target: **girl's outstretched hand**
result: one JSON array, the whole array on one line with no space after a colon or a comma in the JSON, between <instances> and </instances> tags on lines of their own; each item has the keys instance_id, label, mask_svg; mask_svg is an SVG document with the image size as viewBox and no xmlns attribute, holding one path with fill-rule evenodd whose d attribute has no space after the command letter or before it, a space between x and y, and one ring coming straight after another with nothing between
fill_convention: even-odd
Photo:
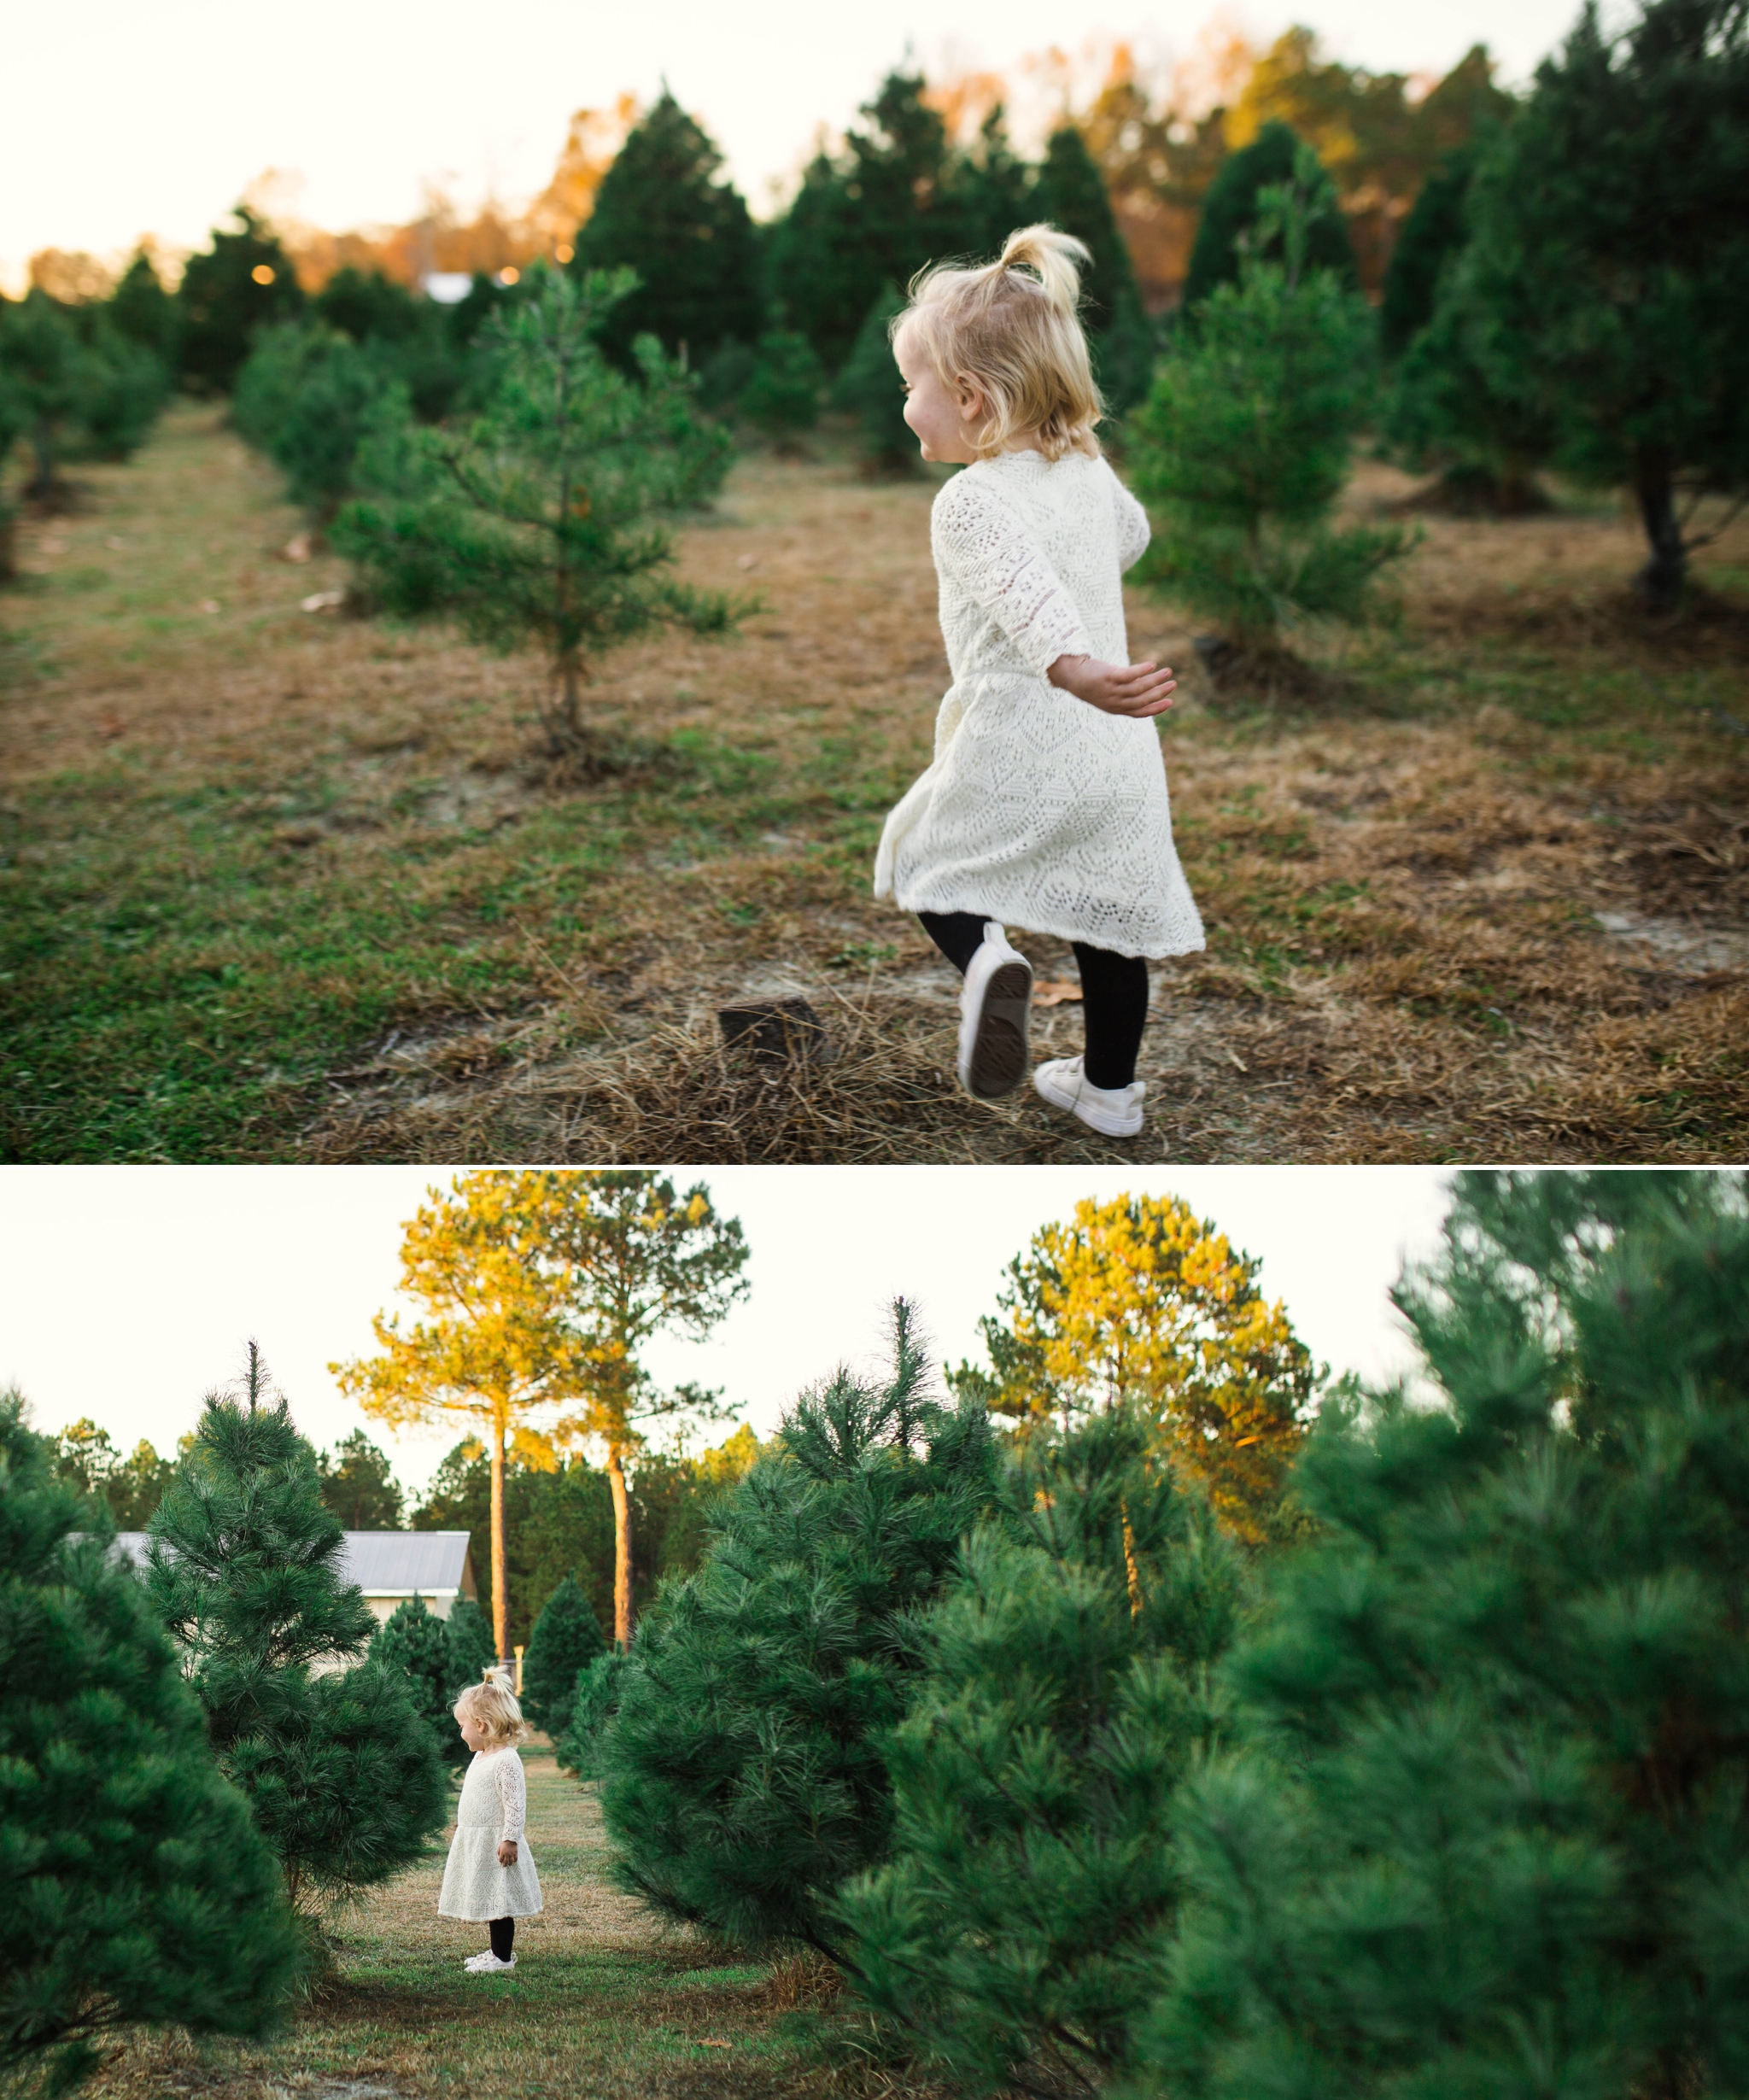
<instances>
[{"instance_id":1,"label":"girl's outstretched hand","mask_svg":"<svg viewBox=\"0 0 1749 2100\"><path fill-rule=\"evenodd\" d=\"M1102 711L1125 717L1143 717L1156 716L1170 708L1176 683L1170 667L1149 662L1130 665L1115 665L1089 656L1063 656L1053 661L1046 674L1050 682Z\"/></svg>"}]
</instances>

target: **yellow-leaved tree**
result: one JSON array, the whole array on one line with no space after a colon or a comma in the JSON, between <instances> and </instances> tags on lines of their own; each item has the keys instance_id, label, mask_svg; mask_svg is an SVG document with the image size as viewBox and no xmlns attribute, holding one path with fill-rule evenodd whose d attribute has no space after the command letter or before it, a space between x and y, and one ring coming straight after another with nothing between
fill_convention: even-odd
<instances>
[{"instance_id":1,"label":"yellow-leaved tree","mask_svg":"<svg viewBox=\"0 0 1749 2100\"><path fill-rule=\"evenodd\" d=\"M1237 1537L1258 1544L1280 1530L1284 1480L1312 1409L1317 1373L1280 1304L1266 1302L1255 1282L1260 1263L1232 1249L1225 1236L1177 1198L1121 1196L1104 1203L1080 1201L1071 1221L1045 1225L1008 1267L998 1314L980 1322L992 1371L962 1365L950 1378L956 1387L981 1393L993 1411L1027 1422L1072 1424L1078 1417L1125 1399L1155 1422L1165 1454L1202 1489L1222 1523Z\"/></svg>"},{"instance_id":2,"label":"yellow-leaved tree","mask_svg":"<svg viewBox=\"0 0 1749 2100\"><path fill-rule=\"evenodd\" d=\"M403 1230L401 1293L426 1307L429 1317L403 1327L399 1313L376 1317L377 1355L330 1366L366 1413L395 1425L465 1419L487 1449L491 1466L491 1596L497 1653L508 1651L503 1481L510 1454L539 1470L553 1470L564 1452L593 1438L604 1445L616 1524L616 1640L630 1639L630 1515L624 1471L648 1419L687 1411L709 1417L717 1413L713 1396L693 1387L660 1390L639 1360L641 1346L661 1327L701 1337L745 1290L746 1244L737 1221L720 1219L702 1185L678 1196L669 1181L643 1170L482 1170L454 1177L448 1196L436 1190Z\"/></svg>"}]
</instances>

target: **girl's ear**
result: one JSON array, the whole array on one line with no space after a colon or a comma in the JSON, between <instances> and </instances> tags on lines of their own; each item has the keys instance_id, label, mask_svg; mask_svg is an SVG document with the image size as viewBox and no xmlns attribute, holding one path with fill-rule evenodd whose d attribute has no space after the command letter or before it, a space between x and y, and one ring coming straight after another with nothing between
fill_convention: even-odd
<instances>
[{"instance_id":1,"label":"girl's ear","mask_svg":"<svg viewBox=\"0 0 1749 2100\"><path fill-rule=\"evenodd\" d=\"M984 420L987 415L982 391L962 376L957 382L957 400L958 412L963 422L969 423Z\"/></svg>"}]
</instances>

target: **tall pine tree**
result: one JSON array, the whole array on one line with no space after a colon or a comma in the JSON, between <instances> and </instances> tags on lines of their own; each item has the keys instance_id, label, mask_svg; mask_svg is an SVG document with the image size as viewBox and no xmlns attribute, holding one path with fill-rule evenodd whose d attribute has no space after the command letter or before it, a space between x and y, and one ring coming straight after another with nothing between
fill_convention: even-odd
<instances>
[{"instance_id":1,"label":"tall pine tree","mask_svg":"<svg viewBox=\"0 0 1749 2100\"><path fill-rule=\"evenodd\" d=\"M1178 1819L1179 1851L1196 1892L1149 2042L1149 2088L1182 2095L1581 2095L1600 2100L1739 2092L1749 2071L1749 1799L1745 1790L1749 1699L1742 1634L1749 1607L1749 1190L1740 1173L1463 1176L1439 1261L1397 1294L1438 1387L1436 1401L1392 1389L1326 1412L1298 1474L1322 1536L1278 1566L1272 1601L1231 1671L1253 1742L1189 1788Z\"/></svg>"},{"instance_id":2,"label":"tall pine tree","mask_svg":"<svg viewBox=\"0 0 1749 2100\"><path fill-rule=\"evenodd\" d=\"M1114 216L1103 177L1077 126L1065 123L1051 134L1037 178L1034 196L1037 215L1083 241L1092 257L1083 282L1084 319L1092 345L1096 372L1108 409L1120 416L1146 395L1154 357L1153 328L1145 312L1132 263Z\"/></svg>"},{"instance_id":3,"label":"tall pine tree","mask_svg":"<svg viewBox=\"0 0 1749 2100\"><path fill-rule=\"evenodd\" d=\"M257 2034L275 2017L297 1972L301 1950L272 1852L252 1826L246 1801L214 1767L199 1705L183 1682L178 1658L130 1572L114 1564L107 1513L55 1475L50 1447L26 1427L19 1395L0 1393L0 2081L44 2072L49 2090L64 2091L96 2063L97 2039L115 2027L169 2023L202 2033Z\"/></svg>"},{"instance_id":4,"label":"tall pine tree","mask_svg":"<svg viewBox=\"0 0 1749 2100\"><path fill-rule=\"evenodd\" d=\"M323 1501L313 1450L301 1438L252 1343L240 1397L209 1396L192 1444L150 1527L149 1589L155 1607L184 1650L221 1768L249 1798L257 1826L279 1857L293 1902L307 1913L389 1877L415 1859L445 1816L447 1795L436 1747L417 1711L404 1676L369 1663L340 1669L363 1653L376 1623L360 1591L336 1571L343 1528Z\"/></svg>"},{"instance_id":5,"label":"tall pine tree","mask_svg":"<svg viewBox=\"0 0 1749 2100\"><path fill-rule=\"evenodd\" d=\"M681 109L665 85L657 102L630 132L600 184L590 215L576 236L570 269L581 280L588 272L629 269L636 273L637 284L605 321L601 340L619 360L629 361L632 342L641 334L654 335L668 354L699 366L726 339L752 343L764 326L758 238L745 202L722 174L722 154L697 122Z\"/></svg>"},{"instance_id":6,"label":"tall pine tree","mask_svg":"<svg viewBox=\"0 0 1749 2100\"><path fill-rule=\"evenodd\" d=\"M829 1951L834 1939L826 1909L838 1883L885 1856L893 1814L880 1744L900 1716L920 1659L911 1614L939 1592L991 1489L992 1448L986 1413L974 1401L949 1411L931 1401L908 1307L897 1307L892 1376L879 1388L843 1371L784 1419L780 1454L761 1459L719 1505L706 1556L695 1576L664 1588L617 1682L618 1708L599 1745L603 1808L625 1882L664 1912L747 1945L794 1939Z\"/></svg>"}]
</instances>

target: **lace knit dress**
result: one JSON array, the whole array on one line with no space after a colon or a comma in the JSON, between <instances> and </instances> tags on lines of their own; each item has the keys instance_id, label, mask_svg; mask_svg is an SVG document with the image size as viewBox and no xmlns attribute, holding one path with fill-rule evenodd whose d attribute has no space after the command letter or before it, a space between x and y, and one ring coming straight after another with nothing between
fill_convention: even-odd
<instances>
[{"instance_id":1,"label":"lace knit dress","mask_svg":"<svg viewBox=\"0 0 1749 2100\"><path fill-rule=\"evenodd\" d=\"M1173 849L1166 774L1155 721L1113 717L1050 685L1045 670L1062 654L1085 654L1120 664L1128 661L1120 576L1148 545L1147 518L1103 459L1076 453L1052 463L1033 451L974 463L942 488L932 509L932 548L939 576L940 621L953 680L937 715L933 761L887 817L876 856L874 893L908 911L968 912L1126 956L1161 957L1203 947L1203 928Z\"/></svg>"},{"instance_id":2,"label":"lace knit dress","mask_svg":"<svg viewBox=\"0 0 1749 2100\"><path fill-rule=\"evenodd\" d=\"M541 1886L525 1835L526 1784L522 1762L513 1746L475 1753L466 1770L459 1802L457 1828L451 1845L437 1909L441 1916L479 1922L531 1916L543 1910ZM518 1841L517 1863L508 1868L499 1865L495 1848L504 1838Z\"/></svg>"}]
</instances>

